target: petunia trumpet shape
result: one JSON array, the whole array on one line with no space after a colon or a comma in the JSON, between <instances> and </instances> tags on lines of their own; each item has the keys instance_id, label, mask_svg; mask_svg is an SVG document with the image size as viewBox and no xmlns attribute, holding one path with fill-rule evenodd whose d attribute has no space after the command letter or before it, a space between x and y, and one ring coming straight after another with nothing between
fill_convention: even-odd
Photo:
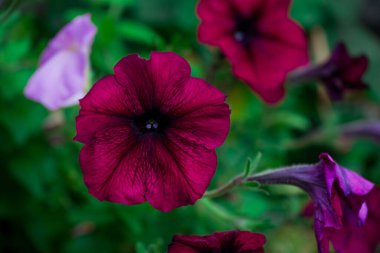
<instances>
[{"instance_id":1,"label":"petunia trumpet shape","mask_svg":"<svg viewBox=\"0 0 380 253\"><path fill-rule=\"evenodd\" d=\"M321 81L324 85L329 95L332 100L342 100L345 90L361 90L368 87L366 83L362 79L363 76L368 66L368 61L367 57L363 55L356 57L351 57L344 43L338 43L329 60L322 64L301 69L298 70L291 75L290 81L300 82L301 81L313 80L315 79Z\"/></svg>"},{"instance_id":2,"label":"petunia trumpet shape","mask_svg":"<svg viewBox=\"0 0 380 253\"><path fill-rule=\"evenodd\" d=\"M264 100L269 103L276 103L282 99L285 92L284 85L288 72L308 63L307 44L307 39L301 27L289 18L289 12L290 0L200 0L197 11L201 21L198 32L198 37L201 42L220 48L231 64L234 75L245 82Z\"/></svg>"},{"instance_id":3,"label":"petunia trumpet shape","mask_svg":"<svg viewBox=\"0 0 380 253\"><path fill-rule=\"evenodd\" d=\"M341 253L375 253L377 248L380 243L380 236L379 232L380 222L380 187L377 186L371 190L371 191L368 195L366 203L368 208L368 213L366 222L363 226L355 227L345 226L337 235L332 237L332 242L336 249ZM306 216L312 216L314 211L312 203L308 203L306 207L303 214Z\"/></svg>"},{"instance_id":4,"label":"petunia trumpet shape","mask_svg":"<svg viewBox=\"0 0 380 253\"><path fill-rule=\"evenodd\" d=\"M368 209L367 210L366 200L374 185L354 172L340 166L327 154L324 153L320 155L320 162L313 165L299 165L287 168L265 172L248 179L252 181L257 181L263 184L289 184L298 186L307 192L312 198L314 205L314 228L318 245L319 253L329 253L329 242L333 241L334 248L340 253L341 244L334 243L334 238L344 234L347 228L354 228L362 226L365 222Z\"/></svg>"},{"instance_id":5,"label":"petunia trumpet shape","mask_svg":"<svg viewBox=\"0 0 380 253\"><path fill-rule=\"evenodd\" d=\"M152 52L150 60L141 59L138 55L129 55L118 62L114 68L115 74L107 76L97 82L85 97L80 102L81 108L76 122L77 134L75 139L85 144L80 153L80 163L85 181L90 193L100 200L132 205L147 201L154 207L162 211L168 211L181 206L192 204L203 195L214 174L217 163L215 148L223 143L229 131L230 123L230 108L225 102L225 95L205 81L190 76L190 66L183 58L173 53Z\"/></svg>"},{"instance_id":6,"label":"petunia trumpet shape","mask_svg":"<svg viewBox=\"0 0 380 253\"><path fill-rule=\"evenodd\" d=\"M39 67L29 80L24 92L25 96L32 100L36 101L42 104L50 110L56 110L60 108L78 104L80 98L85 95L85 88L87 83L89 67L89 56L94 37L96 33L97 29L91 21L89 13L76 18L60 30L60 31L49 43L41 55Z\"/></svg>"},{"instance_id":7,"label":"petunia trumpet shape","mask_svg":"<svg viewBox=\"0 0 380 253\"><path fill-rule=\"evenodd\" d=\"M168 248L168 253L238 253L264 253L263 245L265 244L266 240L265 236L261 234L245 231L229 231L225 232L217 232L213 234L205 236L183 235L178 235L174 236L171 243Z\"/></svg>"}]
</instances>

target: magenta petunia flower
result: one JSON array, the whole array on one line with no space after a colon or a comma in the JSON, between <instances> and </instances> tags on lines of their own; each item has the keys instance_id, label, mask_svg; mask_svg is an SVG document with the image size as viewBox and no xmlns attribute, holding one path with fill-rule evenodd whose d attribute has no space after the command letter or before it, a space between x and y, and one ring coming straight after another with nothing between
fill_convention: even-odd
<instances>
[{"instance_id":1,"label":"magenta petunia flower","mask_svg":"<svg viewBox=\"0 0 380 253\"><path fill-rule=\"evenodd\" d=\"M341 100L345 91L348 90L361 90L368 87L362 79L362 77L367 69L368 65L368 61L367 57L363 55L356 57L351 57L344 43L339 43L334 50L329 60L322 64L298 70L291 79L295 81L299 81L316 79L321 81L324 85L331 99L336 100Z\"/></svg>"},{"instance_id":2,"label":"magenta petunia flower","mask_svg":"<svg viewBox=\"0 0 380 253\"><path fill-rule=\"evenodd\" d=\"M354 228L363 225L366 219L367 211L366 198L374 185L354 172L339 166L328 154L324 153L319 156L321 160L318 164L312 165L300 165L273 171L265 172L260 175L254 176L248 180L257 181L264 184L290 184L298 186L307 192L313 200L314 206L314 226L318 247L320 253L329 253L329 242L339 235L345 232L346 227ZM333 245L338 251L340 247L335 243Z\"/></svg>"},{"instance_id":3,"label":"magenta petunia flower","mask_svg":"<svg viewBox=\"0 0 380 253\"><path fill-rule=\"evenodd\" d=\"M338 247L339 252L346 253L355 253L359 252L364 253L374 253L380 243L380 235L379 231L380 225L380 187L375 187L369 194L367 199L368 211L368 215L366 223L361 227L356 227L352 230L353 229L349 227L345 228L345 232L337 234L337 236L332 238L332 243Z\"/></svg>"},{"instance_id":4,"label":"magenta petunia flower","mask_svg":"<svg viewBox=\"0 0 380 253\"><path fill-rule=\"evenodd\" d=\"M380 235L379 231L380 223L380 188L375 186L368 195L366 202L368 209L368 213L366 223L362 226L357 226L353 227L349 226L344 226L340 232L332 235L331 239L335 249L339 252L344 253L374 253L380 243ZM304 216L312 216L314 211L312 203L308 203L304 211Z\"/></svg>"},{"instance_id":5,"label":"magenta petunia flower","mask_svg":"<svg viewBox=\"0 0 380 253\"><path fill-rule=\"evenodd\" d=\"M266 240L265 236L261 234L245 231L229 231L225 232L217 232L213 234L205 236L198 236L178 235L174 236L171 243L168 248L168 253L240 253L264 253L263 245L265 244Z\"/></svg>"},{"instance_id":6,"label":"magenta petunia flower","mask_svg":"<svg viewBox=\"0 0 380 253\"><path fill-rule=\"evenodd\" d=\"M29 80L24 92L26 97L42 104L47 108L51 110L55 110L64 107L76 104L85 94L85 88L87 83L89 67L89 56L94 37L96 33L97 29L91 21L89 13L77 17L63 28L50 42L41 55L39 67Z\"/></svg>"},{"instance_id":7,"label":"magenta petunia flower","mask_svg":"<svg viewBox=\"0 0 380 253\"><path fill-rule=\"evenodd\" d=\"M198 32L199 41L220 48L231 64L234 75L244 81L268 103L277 103L284 95L284 83L288 72L308 62L306 37L301 27L289 18L289 10L290 0L200 0L197 11L201 21Z\"/></svg>"},{"instance_id":8,"label":"magenta petunia flower","mask_svg":"<svg viewBox=\"0 0 380 253\"><path fill-rule=\"evenodd\" d=\"M201 79L190 77L190 67L184 59L173 53L152 52L150 60L145 60L136 55L129 55L118 62L114 68L115 75L109 75L98 81L85 97L80 102L81 109L77 118L77 135L75 139L85 144L80 154L80 163L89 192L98 199L125 204L138 204L147 200L152 206L162 211L168 211L180 206L192 204L203 195L215 171L217 163L215 148L223 143L228 133L230 124L230 108L225 102L225 96L218 90Z\"/></svg>"}]
</instances>

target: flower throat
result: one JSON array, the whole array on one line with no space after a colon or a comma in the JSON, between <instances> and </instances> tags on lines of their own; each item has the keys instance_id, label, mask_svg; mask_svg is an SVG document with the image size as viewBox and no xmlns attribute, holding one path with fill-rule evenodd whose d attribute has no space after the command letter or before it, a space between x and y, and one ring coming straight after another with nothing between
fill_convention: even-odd
<instances>
[{"instance_id":1,"label":"flower throat","mask_svg":"<svg viewBox=\"0 0 380 253\"><path fill-rule=\"evenodd\" d=\"M133 121L133 125L136 130L140 133L142 134L149 133L164 133L165 129L167 129L167 128L169 124L169 117L163 114L158 110L154 109L150 110L147 110L144 114L134 117Z\"/></svg>"}]
</instances>

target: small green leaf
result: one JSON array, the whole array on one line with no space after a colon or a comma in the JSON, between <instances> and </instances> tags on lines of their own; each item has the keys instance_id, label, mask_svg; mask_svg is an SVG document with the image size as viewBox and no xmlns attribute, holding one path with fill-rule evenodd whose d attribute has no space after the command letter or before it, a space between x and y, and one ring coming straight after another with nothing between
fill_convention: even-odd
<instances>
[{"instance_id":1,"label":"small green leaf","mask_svg":"<svg viewBox=\"0 0 380 253\"><path fill-rule=\"evenodd\" d=\"M256 170L260 162L262 156L263 155L259 152L253 160L252 159L248 157L247 159L246 166L244 172L244 176L245 178L253 174Z\"/></svg>"},{"instance_id":2,"label":"small green leaf","mask_svg":"<svg viewBox=\"0 0 380 253\"><path fill-rule=\"evenodd\" d=\"M147 251L146 247L145 246L142 242L137 242L136 245L136 253L146 253Z\"/></svg>"},{"instance_id":3,"label":"small green leaf","mask_svg":"<svg viewBox=\"0 0 380 253\"><path fill-rule=\"evenodd\" d=\"M279 111L275 112L272 116L266 123L266 127L276 127L285 126L285 127L303 131L308 129L311 125L310 121L304 116L295 112L288 110L282 110L284 111Z\"/></svg>"},{"instance_id":4,"label":"small green leaf","mask_svg":"<svg viewBox=\"0 0 380 253\"><path fill-rule=\"evenodd\" d=\"M248 157L246 162L246 166L244 172L244 178L247 177L250 173L251 166L252 162L251 158Z\"/></svg>"}]
</instances>

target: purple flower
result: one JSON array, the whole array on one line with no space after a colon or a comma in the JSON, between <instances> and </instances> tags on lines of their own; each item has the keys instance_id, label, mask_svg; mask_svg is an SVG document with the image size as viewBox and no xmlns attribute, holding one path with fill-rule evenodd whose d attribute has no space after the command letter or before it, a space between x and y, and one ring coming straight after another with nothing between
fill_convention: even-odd
<instances>
[{"instance_id":1,"label":"purple flower","mask_svg":"<svg viewBox=\"0 0 380 253\"><path fill-rule=\"evenodd\" d=\"M347 90L358 90L367 88L367 85L361 80L368 66L368 61L367 57L363 55L356 57L352 57L347 50L346 46L342 43L339 43L336 47L328 61L322 64L302 69L296 72L290 77L289 81L301 81L313 79L319 80L324 84L331 99L336 100L341 100L343 97L343 93Z\"/></svg>"},{"instance_id":2,"label":"purple flower","mask_svg":"<svg viewBox=\"0 0 380 253\"><path fill-rule=\"evenodd\" d=\"M49 109L54 110L64 107L76 104L85 94L85 88L87 81L87 73L89 70L89 56L94 37L96 33L96 28L91 21L89 13L78 17L71 22L61 29L61 30L50 42L41 55L39 67L29 80L24 92L26 97L32 100L39 102Z\"/></svg>"},{"instance_id":3,"label":"purple flower","mask_svg":"<svg viewBox=\"0 0 380 253\"><path fill-rule=\"evenodd\" d=\"M349 226L344 227L341 231L331 238L333 244L337 251L343 253L374 253L377 247L380 243L380 235L378 231L380 224L380 187L376 186L378 187L373 188L369 194L366 203L368 206L368 214L366 222L363 226L353 228ZM312 216L314 212L312 202L309 202L305 208L303 214L305 216Z\"/></svg>"},{"instance_id":4,"label":"purple flower","mask_svg":"<svg viewBox=\"0 0 380 253\"><path fill-rule=\"evenodd\" d=\"M343 125L341 128L342 135L345 137L352 138L366 138L371 139L379 143L380 143L380 121L357 121L359 122L355 122Z\"/></svg>"},{"instance_id":5,"label":"purple flower","mask_svg":"<svg viewBox=\"0 0 380 253\"><path fill-rule=\"evenodd\" d=\"M347 228L353 228L363 225L366 219L367 211L366 199L368 194L374 186L374 185L354 172L339 166L328 154L324 153L320 155L321 162L311 165L300 165L282 169L267 172L251 177L249 181L257 181L263 184L290 184L298 186L307 192L313 200L314 206L314 228L318 245L319 253L329 253L329 242L337 236L347 232ZM339 251L338 245L333 243L334 248Z\"/></svg>"},{"instance_id":6,"label":"purple flower","mask_svg":"<svg viewBox=\"0 0 380 253\"><path fill-rule=\"evenodd\" d=\"M115 74L100 79L80 102L81 109L76 121L77 134L75 139L85 145L80 152L80 162L85 182L91 194L100 200L132 205L148 201L153 207L166 212L181 206L193 204L204 194L215 172L217 165L217 157L214 149L220 146L227 136L230 126L230 108L225 102L225 95L202 79L191 77L191 69L186 60L176 54L168 52L152 52L150 60L145 60L134 54L123 58L114 67Z\"/></svg>"}]
</instances>

